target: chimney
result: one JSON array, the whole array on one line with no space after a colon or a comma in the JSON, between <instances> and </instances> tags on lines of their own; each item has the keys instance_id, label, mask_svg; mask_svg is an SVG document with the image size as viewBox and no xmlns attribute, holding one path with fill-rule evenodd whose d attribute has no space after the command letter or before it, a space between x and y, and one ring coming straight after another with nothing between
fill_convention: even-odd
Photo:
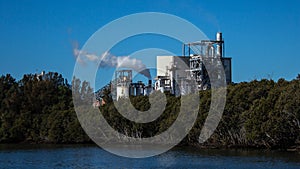
<instances>
[{"instance_id":1,"label":"chimney","mask_svg":"<svg viewBox=\"0 0 300 169\"><path fill-rule=\"evenodd\" d=\"M222 33L221 32L217 32L216 36L217 46L217 56L221 58L223 57L223 44L224 42L222 37Z\"/></svg>"}]
</instances>

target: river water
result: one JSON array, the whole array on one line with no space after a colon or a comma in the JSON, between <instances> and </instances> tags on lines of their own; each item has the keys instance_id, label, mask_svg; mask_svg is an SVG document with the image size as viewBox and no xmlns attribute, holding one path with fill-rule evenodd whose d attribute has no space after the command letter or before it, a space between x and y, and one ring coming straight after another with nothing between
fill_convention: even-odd
<instances>
[{"instance_id":1,"label":"river water","mask_svg":"<svg viewBox=\"0 0 300 169\"><path fill-rule=\"evenodd\" d=\"M199 150L189 147L179 148L175 148L163 154L149 158L137 159L131 159L117 156L109 153L93 145L0 145L0 168L49 168L120 168L124 169L135 168L150 168L191 169L201 168L206 169L214 168L221 169L238 169L242 168L249 169L263 169L267 168L284 169L300 169L300 154L296 152L263 151L253 150Z\"/></svg>"}]
</instances>

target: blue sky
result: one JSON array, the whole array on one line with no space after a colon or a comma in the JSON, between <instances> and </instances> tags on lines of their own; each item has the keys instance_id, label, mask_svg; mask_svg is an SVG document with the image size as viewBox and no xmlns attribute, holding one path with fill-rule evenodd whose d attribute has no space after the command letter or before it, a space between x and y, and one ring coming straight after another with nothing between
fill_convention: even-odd
<instances>
[{"instance_id":1,"label":"blue sky","mask_svg":"<svg viewBox=\"0 0 300 169\"><path fill-rule=\"evenodd\" d=\"M66 78L71 79L75 62L72 51L72 42L77 41L81 47L95 31L111 21L123 16L139 12L161 12L176 15L189 21L201 29L209 38L214 39L216 31L222 31L225 42L225 55L233 58L233 81L238 82L264 78L272 78L276 80L282 77L288 80L295 78L300 71L300 57L299 53L300 45L300 34L299 30L300 24L300 1L296 0L284 1L239 1L233 0L229 1L213 0L201 1L197 0L177 1L150 1L125 1L62 1L0 0L0 74L9 73L19 79L26 73L34 73L42 71L56 71L63 74ZM121 55L126 53L130 46L123 44L116 53ZM154 41L157 46L169 44L153 40L152 44L144 44L144 47L153 47ZM181 46L178 46L177 54L181 55Z\"/></svg>"}]
</instances>

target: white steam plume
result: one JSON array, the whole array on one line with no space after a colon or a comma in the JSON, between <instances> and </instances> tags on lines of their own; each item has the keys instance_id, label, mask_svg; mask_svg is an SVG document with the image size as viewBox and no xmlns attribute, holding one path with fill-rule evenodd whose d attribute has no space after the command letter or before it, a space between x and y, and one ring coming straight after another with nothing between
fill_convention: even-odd
<instances>
[{"instance_id":1,"label":"white steam plume","mask_svg":"<svg viewBox=\"0 0 300 169\"><path fill-rule=\"evenodd\" d=\"M73 53L75 57L79 63L85 65L87 60L88 61L98 63L96 62L101 61L99 65L99 67L104 67L129 68L134 70L135 71L140 73L150 79L151 77L150 72L142 62L142 61L135 58L131 58L130 56L118 56L113 55L109 52L104 52L102 55L98 56L98 55L87 52L88 51L79 50L77 44L75 44L73 49Z\"/></svg>"}]
</instances>

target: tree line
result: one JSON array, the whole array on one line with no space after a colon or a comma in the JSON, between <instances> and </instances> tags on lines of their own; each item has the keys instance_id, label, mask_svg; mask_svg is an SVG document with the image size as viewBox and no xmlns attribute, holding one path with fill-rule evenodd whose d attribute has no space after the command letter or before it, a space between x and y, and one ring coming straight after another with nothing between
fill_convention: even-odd
<instances>
[{"instance_id":1,"label":"tree line","mask_svg":"<svg viewBox=\"0 0 300 169\"><path fill-rule=\"evenodd\" d=\"M72 91L67 80L62 77L62 75L55 72L50 72L42 76L39 76L35 74L25 74L22 79L18 81L8 74L0 77L0 143L17 143L21 142L38 143L80 143L89 141L89 139L81 128L80 124L76 118L76 114L73 108L72 97Z\"/></svg>"},{"instance_id":2,"label":"tree line","mask_svg":"<svg viewBox=\"0 0 300 169\"><path fill-rule=\"evenodd\" d=\"M194 145L208 147L236 147L281 148L299 147L300 143L300 80L299 76L295 79L290 81L283 79L277 81L265 79L238 83L227 86L227 97L226 104L221 121L212 136L205 143L199 144L199 136L209 110L211 101L211 91L200 91L200 106L197 119L193 127L189 133L180 144L183 145ZM30 74L24 75L22 79L18 81L8 74L0 76L0 143L18 143L22 142L39 143L91 143L90 139L83 130L77 118L72 99L72 90L82 96L91 94L93 91L87 82L82 82L74 77L71 84L59 74L54 72L49 72L41 77L34 74ZM158 119L146 124L140 123L135 123L125 118L119 113L110 97L110 90L104 91L105 104L99 107L101 112L107 121L113 128L119 132L132 137L151 137L167 130L174 122L178 116L180 108L180 97L175 97L170 94L166 94L167 103L166 108ZM128 98L134 107L139 110L145 111L151 107L148 97L144 96L137 96ZM126 110L126 99L119 99L120 106ZM158 100L163 97L157 97Z\"/></svg>"}]
</instances>

